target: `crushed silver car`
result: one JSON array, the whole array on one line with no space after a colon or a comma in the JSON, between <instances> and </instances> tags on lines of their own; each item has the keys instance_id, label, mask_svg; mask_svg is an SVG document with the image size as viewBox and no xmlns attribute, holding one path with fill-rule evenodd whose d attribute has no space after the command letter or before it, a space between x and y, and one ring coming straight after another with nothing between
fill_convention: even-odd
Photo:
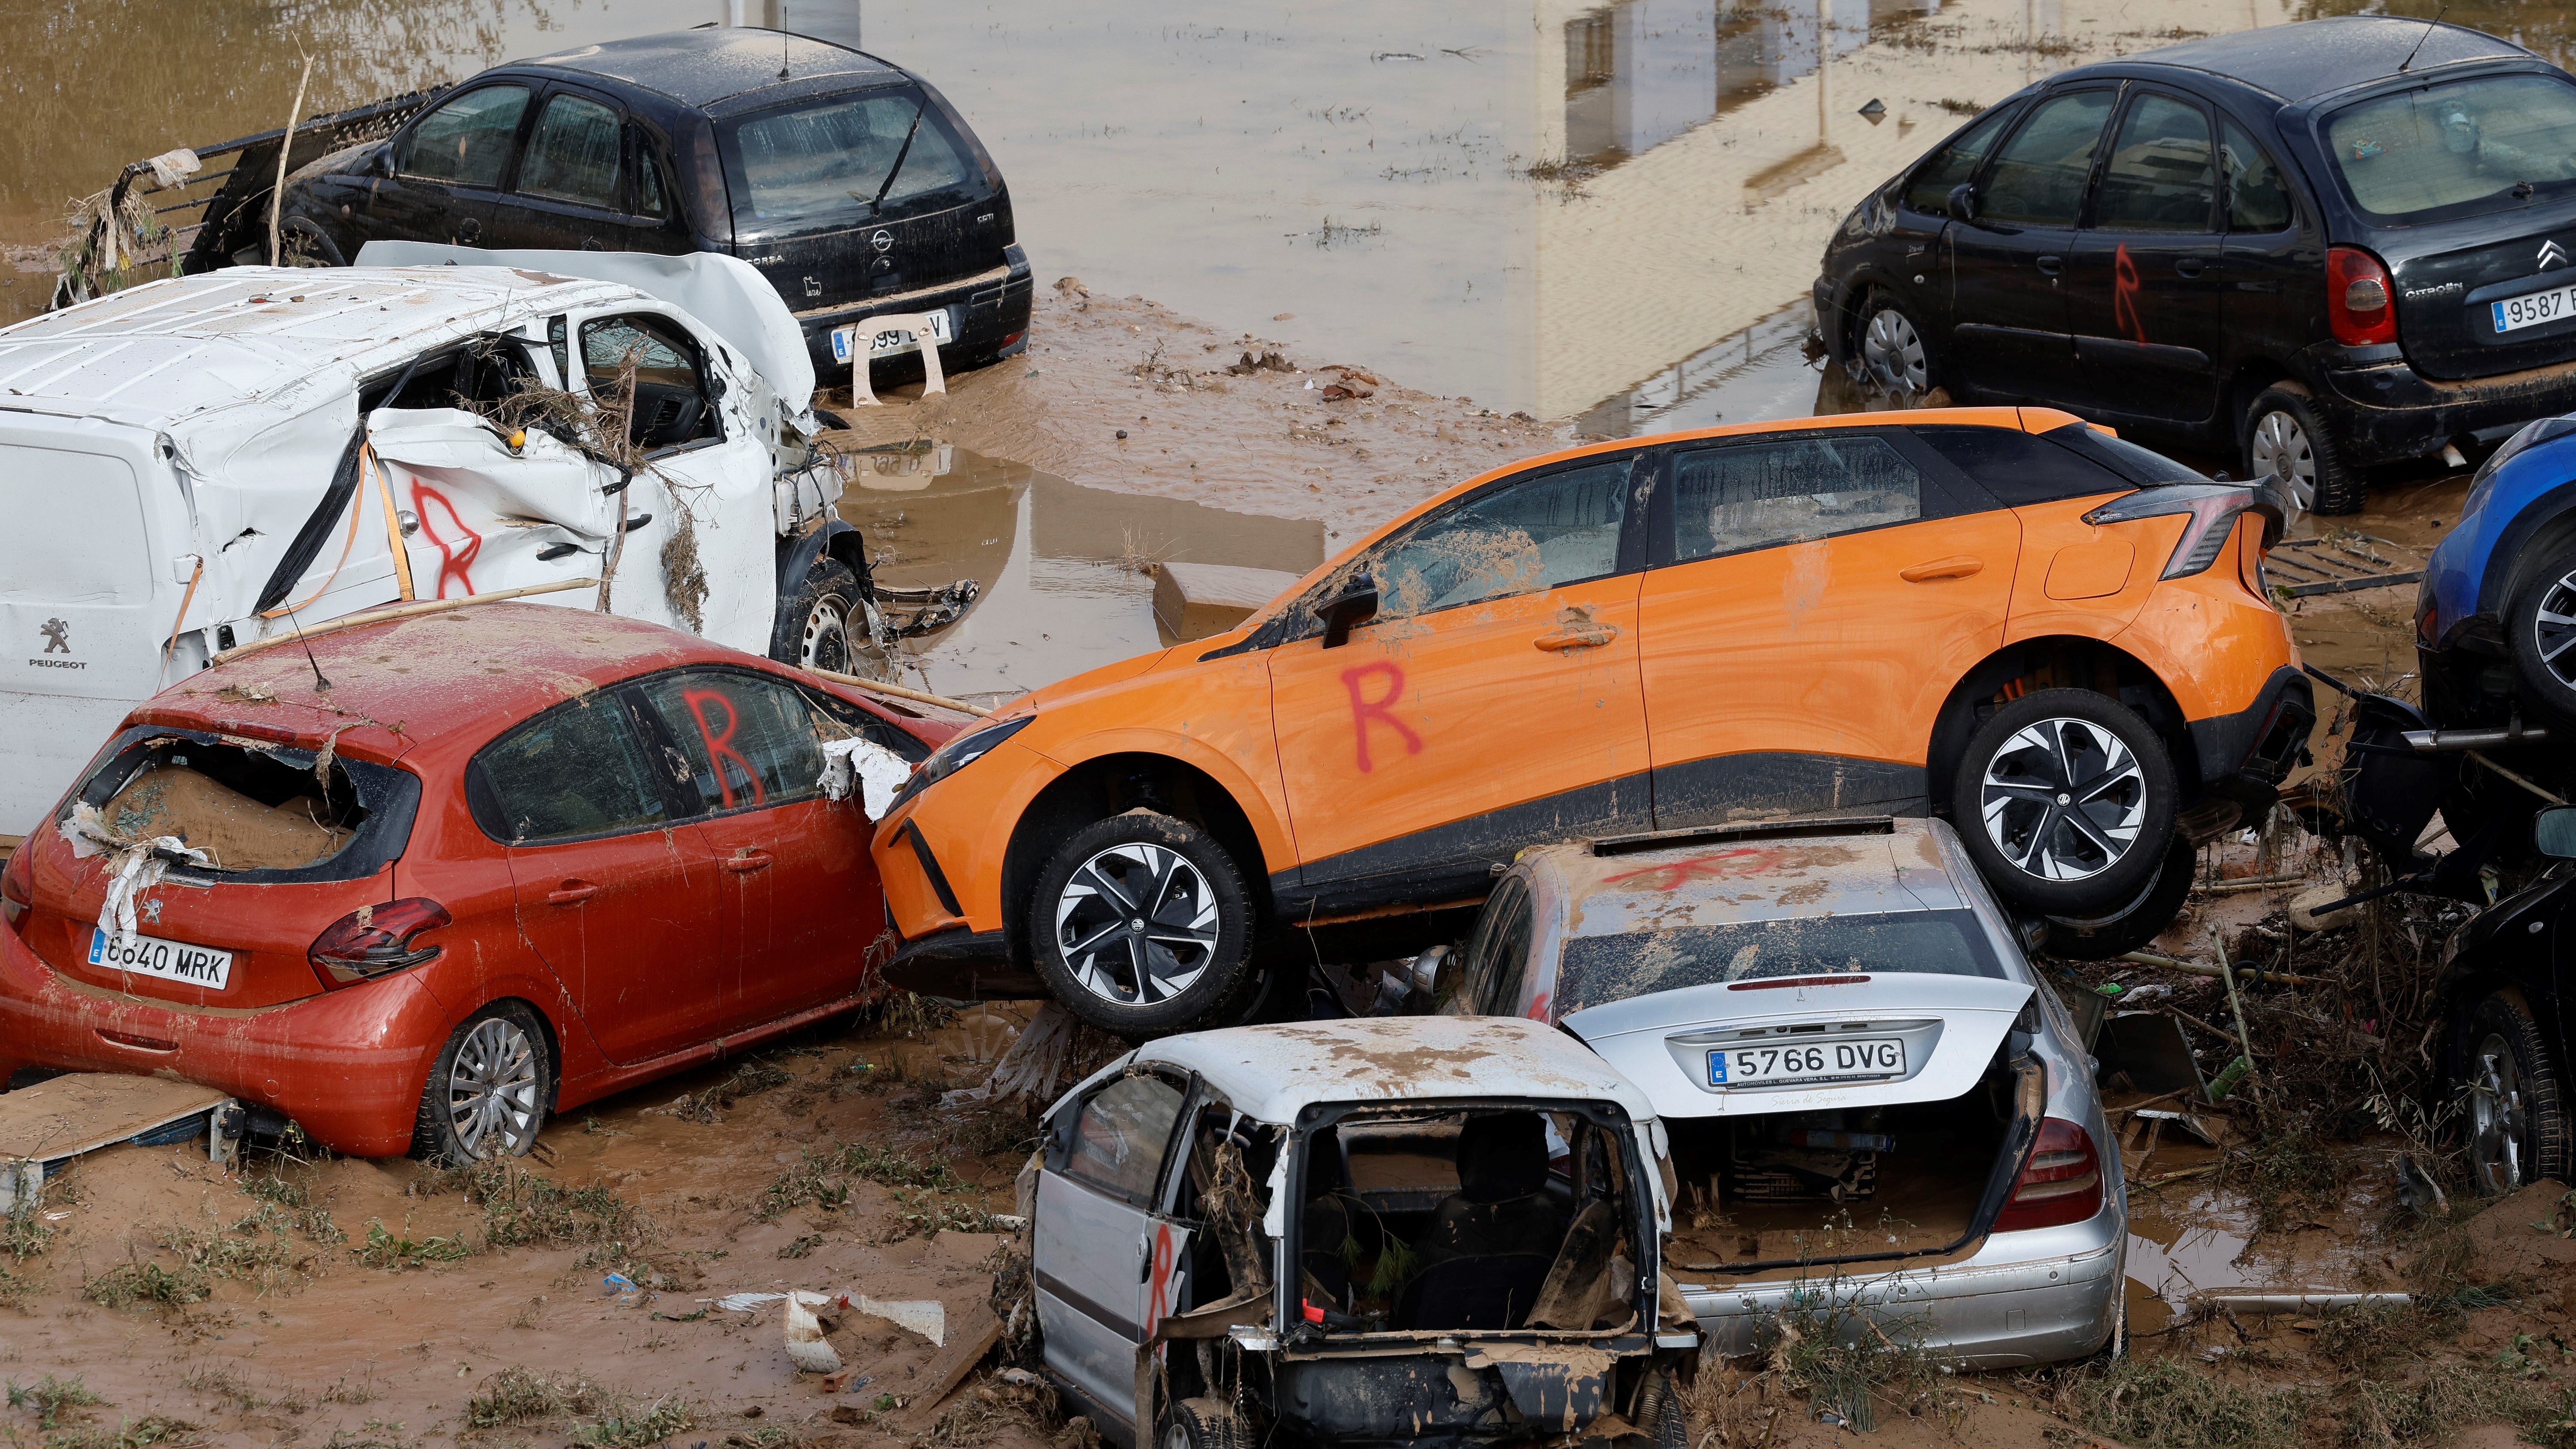
<instances>
[{"instance_id":1,"label":"crushed silver car","mask_svg":"<svg viewBox=\"0 0 2576 1449\"><path fill-rule=\"evenodd\" d=\"M2065 1007L2031 967L2013 927L1945 821L1876 819L1783 824L1599 841L1525 851L1498 884L1462 951L1434 969L1443 1012L1513 1016L1564 1027L1641 1087L1668 1132L1679 1186L1667 1259L1702 1330L1725 1352L1751 1349L1783 1311L1834 1316L1838 1333L1903 1330L1951 1361L1984 1368L2065 1359L2093 1352L2113 1334L2123 1303L2125 1211L2121 1172L2087 1055Z\"/></svg>"},{"instance_id":2,"label":"crushed silver car","mask_svg":"<svg viewBox=\"0 0 2576 1449\"><path fill-rule=\"evenodd\" d=\"M1054 1104L1021 1186L1046 1372L1113 1442L1185 1449L1278 1442L1491 1444L1620 1431L1615 1414L1663 1447L1687 1443L1671 1373L1698 1340L1659 1253L1669 1221L1664 1139L1644 1094L1577 1042L1537 1024L1416 1017L1239 1028L1165 1038L1119 1058Z\"/></svg>"}]
</instances>

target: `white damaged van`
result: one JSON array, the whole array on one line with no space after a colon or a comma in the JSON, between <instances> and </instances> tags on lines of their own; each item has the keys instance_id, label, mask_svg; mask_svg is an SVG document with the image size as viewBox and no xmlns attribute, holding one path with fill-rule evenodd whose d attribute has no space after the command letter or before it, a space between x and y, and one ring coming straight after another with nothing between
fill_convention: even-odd
<instances>
[{"instance_id":1,"label":"white damaged van","mask_svg":"<svg viewBox=\"0 0 2576 1449\"><path fill-rule=\"evenodd\" d=\"M859 534L832 514L841 478L814 450L813 371L795 321L760 274L731 256L501 252L378 243L347 270L243 268L143 285L0 330L0 766L0 835L31 830L119 717L223 650L373 606L592 579L608 585L549 592L542 601L662 622L755 653L842 671L876 621ZM531 383L591 402L633 377L631 439L643 462L632 474L534 426L508 434L477 412Z\"/></svg>"}]
</instances>

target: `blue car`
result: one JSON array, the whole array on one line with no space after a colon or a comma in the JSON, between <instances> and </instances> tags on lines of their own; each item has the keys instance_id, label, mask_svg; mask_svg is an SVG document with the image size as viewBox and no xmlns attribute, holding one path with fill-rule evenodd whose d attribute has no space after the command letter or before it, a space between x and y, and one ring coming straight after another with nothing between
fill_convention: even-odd
<instances>
[{"instance_id":1,"label":"blue car","mask_svg":"<svg viewBox=\"0 0 2576 1449\"><path fill-rule=\"evenodd\" d=\"M2507 727L2517 711L2527 723L2576 725L2576 414L2536 420L2512 436L2477 471L2456 527L2432 553L2418 597L2417 634L2424 669L2426 711L2432 723L2441 728Z\"/></svg>"}]
</instances>

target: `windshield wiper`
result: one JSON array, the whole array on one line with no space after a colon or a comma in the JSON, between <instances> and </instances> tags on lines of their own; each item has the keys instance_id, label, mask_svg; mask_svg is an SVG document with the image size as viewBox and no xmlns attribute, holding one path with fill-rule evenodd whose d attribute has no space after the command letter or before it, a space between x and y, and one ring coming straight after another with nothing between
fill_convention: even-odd
<instances>
[{"instance_id":1,"label":"windshield wiper","mask_svg":"<svg viewBox=\"0 0 2576 1449\"><path fill-rule=\"evenodd\" d=\"M917 109L903 144L887 176L870 204L872 215L881 211L883 202L904 165L919 128L926 105L926 100Z\"/></svg>"}]
</instances>

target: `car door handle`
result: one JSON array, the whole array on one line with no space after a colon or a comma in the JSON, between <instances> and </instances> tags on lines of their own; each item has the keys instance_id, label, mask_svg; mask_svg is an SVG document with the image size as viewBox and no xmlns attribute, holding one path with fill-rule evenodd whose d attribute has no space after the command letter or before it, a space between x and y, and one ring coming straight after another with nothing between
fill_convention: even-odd
<instances>
[{"instance_id":1,"label":"car door handle","mask_svg":"<svg viewBox=\"0 0 2576 1449\"><path fill-rule=\"evenodd\" d=\"M1909 582L1918 583L1947 578L1959 578L1974 575L1982 570L1982 560L1966 556L1954 556L1908 567L1900 571L1900 577Z\"/></svg>"},{"instance_id":2,"label":"car door handle","mask_svg":"<svg viewBox=\"0 0 2576 1449\"><path fill-rule=\"evenodd\" d=\"M557 888L549 892L547 899L551 904L566 905L579 903L596 894L600 888L595 884L577 879L567 879Z\"/></svg>"},{"instance_id":3,"label":"car door handle","mask_svg":"<svg viewBox=\"0 0 2576 1449\"><path fill-rule=\"evenodd\" d=\"M749 873L768 868L774 861L770 854L745 846L721 863L726 871L736 873Z\"/></svg>"},{"instance_id":4,"label":"car door handle","mask_svg":"<svg viewBox=\"0 0 2576 1449\"><path fill-rule=\"evenodd\" d=\"M1534 647L1543 651L1558 653L1607 645L1620 633L1616 625L1605 623L1592 623L1585 625L1565 628L1539 636L1533 640Z\"/></svg>"},{"instance_id":5,"label":"car door handle","mask_svg":"<svg viewBox=\"0 0 2576 1449\"><path fill-rule=\"evenodd\" d=\"M2184 257L2176 261L2174 269L2178 275L2187 278L2199 277L2208 265L2207 259L2195 257Z\"/></svg>"},{"instance_id":6,"label":"car door handle","mask_svg":"<svg viewBox=\"0 0 2576 1449\"><path fill-rule=\"evenodd\" d=\"M2046 254L2035 257L2035 265L2042 274L2052 277L2059 275L2063 264L2063 257L2056 254Z\"/></svg>"}]
</instances>

